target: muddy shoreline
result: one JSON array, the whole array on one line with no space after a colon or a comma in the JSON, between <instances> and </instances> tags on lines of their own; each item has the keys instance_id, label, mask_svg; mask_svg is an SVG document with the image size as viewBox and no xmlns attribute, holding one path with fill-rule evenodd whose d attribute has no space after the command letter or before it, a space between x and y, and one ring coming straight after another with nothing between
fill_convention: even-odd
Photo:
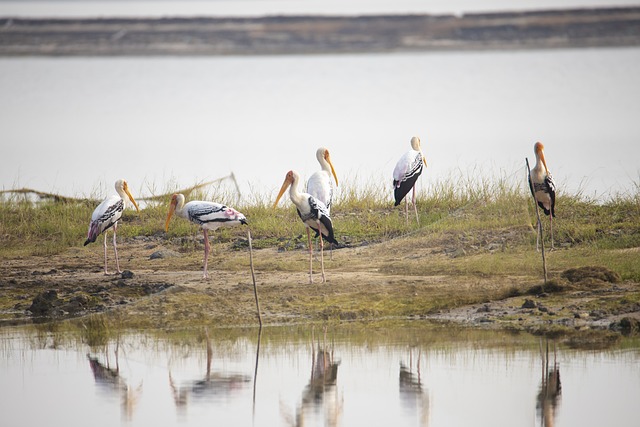
<instances>
[{"instance_id":1,"label":"muddy shoreline","mask_svg":"<svg viewBox=\"0 0 640 427\"><path fill-rule=\"evenodd\" d=\"M332 257L326 261L327 283L322 284L317 273L314 284L309 284L305 250L280 250L272 247L255 251L256 273L263 322L270 325L304 322L376 321L382 319L407 319L422 321L450 322L471 327L517 330L542 334L588 334L596 330L612 336L638 333L640 305L624 296L640 290L640 284L596 275L571 283L562 272L552 273L552 283L564 285L561 291L546 290L530 291L541 284L538 277L477 277L442 274L421 275L394 271L388 268L395 245L411 244L403 237L395 241L334 250ZM211 323L221 326L257 325L256 309L246 249L234 249L233 244L217 244L210 260L210 280L202 280L202 253L197 241L193 247L184 247L159 238L145 237L132 239L121 244L123 274L104 276L101 245L70 248L63 253L47 257L27 257L4 260L0 269L0 326L76 318L93 314L107 313L126 327L178 328ZM480 297L478 304L457 304L453 307L422 309L411 305L420 301L431 303L445 295L458 292L476 296L489 295L497 289L512 289L511 294L498 299ZM409 262L423 262L431 257L457 256L429 247L408 256ZM282 261L291 263L291 269L280 268Z\"/></svg>"},{"instance_id":2,"label":"muddy shoreline","mask_svg":"<svg viewBox=\"0 0 640 427\"><path fill-rule=\"evenodd\" d=\"M613 8L581 9L448 15L330 16L273 16L250 18L125 18L47 19L0 17L0 56L40 55L57 56L229 55L325 54L460 50L529 49L629 46L640 46L640 8Z\"/></svg>"}]
</instances>

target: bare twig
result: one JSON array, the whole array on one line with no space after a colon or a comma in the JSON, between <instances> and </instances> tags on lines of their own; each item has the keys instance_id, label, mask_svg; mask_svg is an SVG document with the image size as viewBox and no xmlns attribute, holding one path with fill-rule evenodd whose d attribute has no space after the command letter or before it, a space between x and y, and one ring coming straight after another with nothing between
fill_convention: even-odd
<instances>
[{"instance_id":1,"label":"bare twig","mask_svg":"<svg viewBox=\"0 0 640 427\"><path fill-rule=\"evenodd\" d=\"M250 230L249 228L247 231L249 245L250 257L250 267L252 278L256 305L257 313L258 318L260 327L262 327L262 323L260 306L259 301L257 288L254 269L253 263L252 246L252 242Z\"/></svg>"},{"instance_id":2,"label":"bare twig","mask_svg":"<svg viewBox=\"0 0 640 427\"><path fill-rule=\"evenodd\" d=\"M217 179L197 184L191 187L174 191L174 192L158 195L140 198L138 200L145 201L164 201L169 198L175 193L179 193L183 194L188 197L190 193L196 190L216 183L221 182L227 179L232 179L236 185L236 188L239 193L239 188L235 179L233 172L231 174Z\"/></svg>"},{"instance_id":3,"label":"bare twig","mask_svg":"<svg viewBox=\"0 0 640 427\"><path fill-rule=\"evenodd\" d=\"M33 194L42 199L50 199L55 202L66 203L79 203L96 202L92 199L82 198L76 198L64 196L58 194L43 192L27 188L22 188L20 189L16 189L4 190L0 191L0 194Z\"/></svg>"}]
</instances>

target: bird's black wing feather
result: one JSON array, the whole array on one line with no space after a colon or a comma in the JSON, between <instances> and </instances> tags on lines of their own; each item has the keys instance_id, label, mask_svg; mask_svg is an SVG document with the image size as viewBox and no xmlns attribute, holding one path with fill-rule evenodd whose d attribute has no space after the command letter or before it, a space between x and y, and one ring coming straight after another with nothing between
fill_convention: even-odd
<instances>
[{"instance_id":1,"label":"bird's black wing feather","mask_svg":"<svg viewBox=\"0 0 640 427\"><path fill-rule=\"evenodd\" d=\"M331 219L327 211L326 207L323 203L311 196L309 199L309 204L311 209L311 213L314 219L320 222L327 230L327 234L322 233L322 237L327 241L335 244L339 244L338 243L334 236L334 233ZM316 227L310 226L318 234L320 234L320 230Z\"/></svg>"}]
</instances>

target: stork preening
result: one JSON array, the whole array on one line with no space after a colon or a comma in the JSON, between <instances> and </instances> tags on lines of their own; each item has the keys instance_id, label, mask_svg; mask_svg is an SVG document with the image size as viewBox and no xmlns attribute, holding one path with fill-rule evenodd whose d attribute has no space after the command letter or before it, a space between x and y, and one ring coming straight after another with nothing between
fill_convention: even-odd
<instances>
[{"instance_id":1,"label":"stork preening","mask_svg":"<svg viewBox=\"0 0 640 427\"><path fill-rule=\"evenodd\" d=\"M183 194L176 193L172 195L168 214L165 225L165 231L168 231L169 223L174 211L177 216L187 219L193 223L199 225L203 231L204 239L204 257L203 278L208 279L208 258L210 250L210 244L208 234L209 230L214 231L219 228L243 224L247 224L246 216L234 209L218 203L205 201L191 201L185 204L185 198Z\"/></svg>"},{"instance_id":2,"label":"stork preening","mask_svg":"<svg viewBox=\"0 0 640 427\"><path fill-rule=\"evenodd\" d=\"M320 234L321 267L322 277L322 283L326 281L324 272L323 249L324 248L323 239L331 243L338 244L334 236L333 225L328 210L324 204L310 194L301 192L299 188L300 182L300 178L297 172L290 170L287 174L274 204L274 209L285 192L289 188L290 199L296 207L299 216L306 226L308 239L309 251L309 275L310 283L313 283L313 248L311 242L310 228Z\"/></svg>"},{"instance_id":3,"label":"stork preening","mask_svg":"<svg viewBox=\"0 0 640 427\"><path fill-rule=\"evenodd\" d=\"M115 256L117 273L123 273L120 269L116 243L117 223L128 204L129 199L138 212L139 208L130 192L126 181L122 179L115 181L115 187L117 194L108 197L96 207L92 215L88 231L87 239L84 244L85 246L95 241L100 234L104 232L104 274L108 276L107 259L107 230L113 226L113 244Z\"/></svg>"},{"instance_id":4,"label":"stork preening","mask_svg":"<svg viewBox=\"0 0 640 427\"><path fill-rule=\"evenodd\" d=\"M316 153L316 157L322 169L311 175L307 182L307 193L323 203L326 207L329 214L332 205L334 189L332 175L335 180L335 185L338 186L338 179L333 165L330 156L329 150L321 146Z\"/></svg>"},{"instance_id":5,"label":"stork preening","mask_svg":"<svg viewBox=\"0 0 640 427\"><path fill-rule=\"evenodd\" d=\"M416 219L419 224L419 218L416 203L416 190L415 186L418 178L422 172L423 168L427 166L426 160L421 150L421 142L419 137L415 136L411 138L411 145L412 149L406 152L397 163L393 172L393 178L395 206L399 205L404 198L405 200L405 217L408 225L408 200L405 196L412 190L412 202L416 216Z\"/></svg>"},{"instance_id":6,"label":"stork preening","mask_svg":"<svg viewBox=\"0 0 640 427\"><path fill-rule=\"evenodd\" d=\"M555 217L555 197L556 185L547 166L544 151L543 143L537 142L534 146L534 151L536 158L536 164L531 170L528 179L531 192L537 204L550 219L550 225L551 247L554 248L553 231L553 217ZM542 224L538 221L536 246L537 250L539 246L539 240L542 234Z\"/></svg>"}]
</instances>

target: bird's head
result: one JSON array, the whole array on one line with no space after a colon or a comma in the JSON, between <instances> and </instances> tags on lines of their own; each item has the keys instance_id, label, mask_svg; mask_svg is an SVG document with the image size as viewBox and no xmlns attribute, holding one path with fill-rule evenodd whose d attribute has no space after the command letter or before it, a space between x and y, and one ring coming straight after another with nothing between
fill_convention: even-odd
<instances>
[{"instance_id":1,"label":"bird's head","mask_svg":"<svg viewBox=\"0 0 640 427\"><path fill-rule=\"evenodd\" d=\"M544 152L544 145L540 142L536 142L534 145L534 152L537 158L541 158L540 159L544 167L547 174L549 173L548 167L547 166L545 157Z\"/></svg>"},{"instance_id":2,"label":"bird's head","mask_svg":"<svg viewBox=\"0 0 640 427\"><path fill-rule=\"evenodd\" d=\"M425 166L426 168L427 166L426 158L422 152L421 147L421 141L419 137L415 136L411 138L411 146L413 150L418 151L421 153L423 162Z\"/></svg>"},{"instance_id":3,"label":"bird's head","mask_svg":"<svg viewBox=\"0 0 640 427\"><path fill-rule=\"evenodd\" d=\"M286 174L286 175L283 183L273 206L275 208L285 191L297 181L298 176L296 172L292 170Z\"/></svg>"}]
</instances>

